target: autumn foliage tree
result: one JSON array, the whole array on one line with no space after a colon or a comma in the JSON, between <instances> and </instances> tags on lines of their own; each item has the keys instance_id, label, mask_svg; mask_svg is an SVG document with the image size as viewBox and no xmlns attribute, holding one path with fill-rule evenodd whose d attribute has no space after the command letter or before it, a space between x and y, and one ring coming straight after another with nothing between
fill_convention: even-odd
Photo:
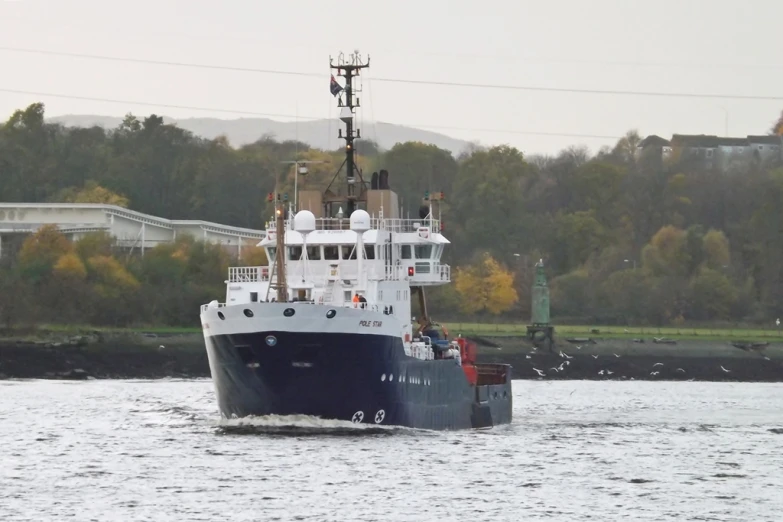
<instances>
[{"instance_id":1,"label":"autumn foliage tree","mask_svg":"<svg viewBox=\"0 0 783 522\"><path fill-rule=\"evenodd\" d=\"M497 315L509 310L517 301L518 297L513 283L514 279L513 273L503 268L489 253L484 253L475 263L466 267L462 267L457 270L455 285L460 298L460 309L467 314L486 313Z\"/></svg>"}]
</instances>

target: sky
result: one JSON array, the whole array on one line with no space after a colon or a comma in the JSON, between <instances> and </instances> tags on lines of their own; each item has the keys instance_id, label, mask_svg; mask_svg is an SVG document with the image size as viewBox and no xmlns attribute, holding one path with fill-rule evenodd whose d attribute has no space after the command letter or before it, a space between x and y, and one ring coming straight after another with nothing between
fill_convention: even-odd
<instances>
[{"instance_id":1,"label":"sky","mask_svg":"<svg viewBox=\"0 0 783 522\"><path fill-rule=\"evenodd\" d=\"M783 54L780 42L783 2L779 0L657 0L651 3L634 0L416 0L333 2L321 0L155 0L0 0L0 118L6 119L15 110L39 101L46 103L47 116L74 114L162 114L176 118L197 117L236 118L267 114L284 121L337 117L334 98L329 94L329 57L357 50L372 63L363 80L359 119L415 126L488 145L511 144L527 154L552 154L571 146L586 146L594 151L636 128L642 135L713 134L739 136L766 133L783 108ZM390 82L394 79L522 87L513 89ZM271 74L230 68L306 73L310 75ZM109 57L103 60L54 54L63 53ZM362 134L370 139L377 130L367 123ZM686 97L660 96L649 93L690 94ZM728 95L746 99L717 98L704 95ZM578 90L616 91L612 93L585 93ZM174 64L197 64L211 67L187 67ZM167 66L143 61L169 62Z\"/></svg>"}]
</instances>

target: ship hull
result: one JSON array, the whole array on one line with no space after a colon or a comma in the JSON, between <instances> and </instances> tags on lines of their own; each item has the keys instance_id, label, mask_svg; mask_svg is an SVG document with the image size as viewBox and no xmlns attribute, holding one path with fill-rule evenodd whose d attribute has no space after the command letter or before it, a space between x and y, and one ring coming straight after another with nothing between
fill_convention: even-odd
<instances>
[{"instance_id":1,"label":"ship hull","mask_svg":"<svg viewBox=\"0 0 783 522\"><path fill-rule=\"evenodd\" d=\"M314 321L267 321L281 305L267 304L256 330L246 328L224 329L221 333L204 331L212 377L221 414L226 418L271 415L309 415L364 424L402 426L426 429L460 429L484 427L511 422L512 405L510 373L502 384L472 386L455 360L423 360L407 356L400 337L384 332L373 333L340 331L348 329L339 327L319 331ZM297 306L297 315L319 314L327 308L315 305ZM372 313L356 310L340 310L341 314L360 318ZM221 310L230 315L228 307Z\"/></svg>"}]
</instances>

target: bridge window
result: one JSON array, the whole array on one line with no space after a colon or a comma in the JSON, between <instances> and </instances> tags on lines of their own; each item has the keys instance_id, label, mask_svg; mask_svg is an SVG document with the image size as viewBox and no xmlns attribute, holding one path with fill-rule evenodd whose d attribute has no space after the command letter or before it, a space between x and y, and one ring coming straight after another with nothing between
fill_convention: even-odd
<instances>
[{"instance_id":1,"label":"bridge window","mask_svg":"<svg viewBox=\"0 0 783 522\"><path fill-rule=\"evenodd\" d=\"M307 249L307 256L309 260L320 260L321 258L320 246L308 246Z\"/></svg>"},{"instance_id":2,"label":"bridge window","mask_svg":"<svg viewBox=\"0 0 783 522\"><path fill-rule=\"evenodd\" d=\"M401 258L404 259L410 259L412 258L411 253L411 245L401 245Z\"/></svg>"},{"instance_id":3,"label":"bridge window","mask_svg":"<svg viewBox=\"0 0 783 522\"><path fill-rule=\"evenodd\" d=\"M430 259L432 254L432 245L415 245L414 249L415 251L415 257L418 259Z\"/></svg>"},{"instance_id":4,"label":"bridge window","mask_svg":"<svg viewBox=\"0 0 783 522\"><path fill-rule=\"evenodd\" d=\"M368 245L364 247L365 249L365 258L368 259L375 259L375 247L372 245Z\"/></svg>"},{"instance_id":5,"label":"bridge window","mask_svg":"<svg viewBox=\"0 0 783 522\"><path fill-rule=\"evenodd\" d=\"M291 260L296 261L301 259L303 250L301 246L290 246L292 247L288 247L289 253L289 260Z\"/></svg>"},{"instance_id":6,"label":"bridge window","mask_svg":"<svg viewBox=\"0 0 783 522\"><path fill-rule=\"evenodd\" d=\"M353 260L357 259L356 254L355 245L342 245L342 260Z\"/></svg>"},{"instance_id":7,"label":"bridge window","mask_svg":"<svg viewBox=\"0 0 783 522\"><path fill-rule=\"evenodd\" d=\"M323 248L323 259L328 260L339 260L339 248L335 245L324 245Z\"/></svg>"}]
</instances>

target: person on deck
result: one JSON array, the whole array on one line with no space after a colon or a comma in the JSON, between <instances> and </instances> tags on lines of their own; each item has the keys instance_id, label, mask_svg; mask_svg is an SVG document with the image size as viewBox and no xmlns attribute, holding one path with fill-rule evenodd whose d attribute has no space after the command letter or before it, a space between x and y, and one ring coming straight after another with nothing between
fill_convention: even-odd
<instances>
[{"instance_id":1,"label":"person on deck","mask_svg":"<svg viewBox=\"0 0 783 522\"><path fill-rule=\"evenodd\" d=\"M359 295L359 302L361 303L360 306L362 308L366 308L366 305L367 301L363 294L361 295Z\"/></svg>"},{"instance_id":2,"label":"person on deck","mask_svg":"<svg viewBox=\"0 0 783 522\"><path fill-rule=\"evenodd\" d=\"M354 307L354 308L358 308L358 304L360 301L358 293L354 293L352 300Z\"/></svg>"}]
</instances>

